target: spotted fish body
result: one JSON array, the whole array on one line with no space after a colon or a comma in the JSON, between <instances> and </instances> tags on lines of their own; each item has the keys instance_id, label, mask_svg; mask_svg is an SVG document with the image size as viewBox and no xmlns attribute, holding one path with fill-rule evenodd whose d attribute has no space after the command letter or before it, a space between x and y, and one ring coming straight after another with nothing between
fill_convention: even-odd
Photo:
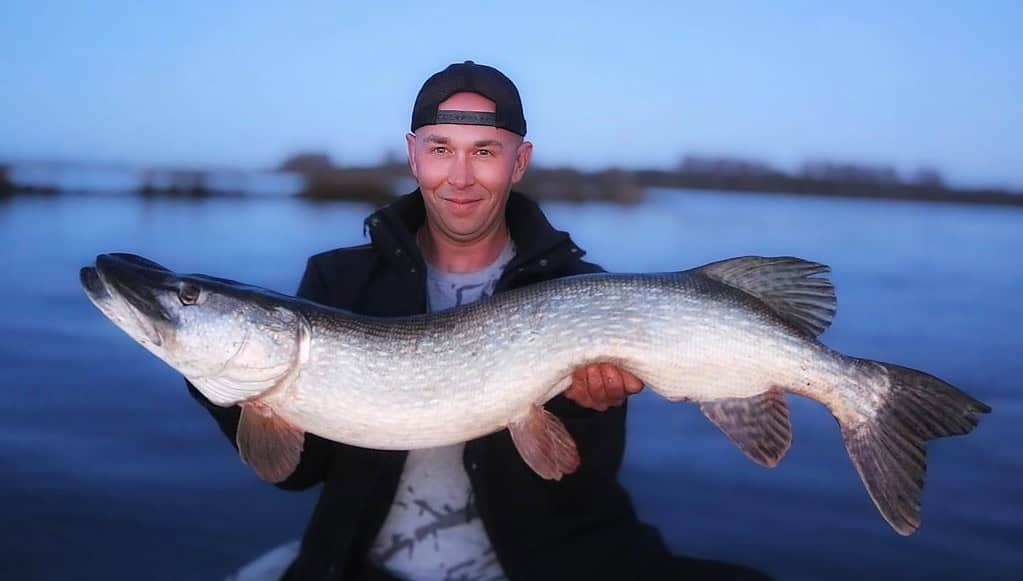
<instances>
[{"instance_id":1,"label":"spotted fish body","mask_svg":"<svg viewBox=\"0 0 1023 581\"><path fill-rule=\"evenodd\" d=\"M748 457L765 466L774 466L788 449L791 437L784 392L794 392L825 404L839 421L852 459L880 511L898 532L909 535L919 524L919 502L925 468L924 439L969 432L987 406L936 378L914 370L842 355L817 340L835 313L834 290L822 265L793 258L747 257L718 262L685 272L653 274L595 274L547 281L447 311L409 318L371 318L200 275L180 276L138 256L104 255L82 273L83 286L98 308L137 340L184 374L215 404L243 406L237 441L243 458L268 480L283 480L297 465L304 432L348 444L379 449L415 449L457 443L507 428L525 462L544 478L561 478L582 463L567 429L541 406L570 385L573 368L606 361L632 372L657 393L672 401L693 401ZM230 344L207 355L197 347L215 337ZM138 322L157 318L167 321L148 330ZM195 291L195 304L182 299L183 290ZM215 309L216 317L200 317L201 309Z\"/></svg>"},{"instance_id":2,"label":"spotted fish body","mask_svg":"<svg viewBox=\"0 0 1023 581\"><path fill-rule=\"evenodd\" d=\"M789 378L818 375L833 386L840 357L763 311L749 310L738 292L696 274L626 276L599 274L550 281L497 296L466 307L432 315L402 319L373 319L339 315L336 311L312 307L303 309L311 329L312 347L292 390L281 390L273 404L278 413L324 437L361 446L382 449L413 449L461 442L501 429L532 405L544 403L567 387L574 367L593 362L613 362L642 378L657 392L672 400L704 400L757 395Z\"/></svg>"}]
</instances>

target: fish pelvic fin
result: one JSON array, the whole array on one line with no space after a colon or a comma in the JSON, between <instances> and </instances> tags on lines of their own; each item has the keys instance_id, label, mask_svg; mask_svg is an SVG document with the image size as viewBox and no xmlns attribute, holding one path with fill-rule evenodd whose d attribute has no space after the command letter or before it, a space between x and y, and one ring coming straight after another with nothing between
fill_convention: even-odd
<instances>
[{"instance_id":1,"label":"fish pelvic fin","mask_svg":"<svg viewBox=\"0 0 1023 581\"><path fill-rule=\"evenodd\" d=\"M816 338L830 326L837 308L834 285L825 276L831 269L825 265L792 257L762 257L748 256L710 263L695 270L701 274L758 298L780 317L803 332Z\"/></svg>"},{"instance_id":2,"label":"fish pelvic fin","mask_svg":"<svg viewBox=\"0 0 1023 581\"><path fill-rule=\"evenodd\" d=\"M293 473L299 462L304 445L304 432L283 419L266 403L256 400L241 403L241 414L236 436L236 441L241 459L252 468L261 479L273 483L281 482Z\"/></svg>"},{"instance_id":3,"label":"fish pelvic fin","mask_svg":"<svg viewBox=\"0 0 1023 581\"><path fill-rule=\"evenodd\" d=\"M713 423L748 457L759 465L770 468L776 466L791 446L791 427L788 407L783 394L780 390L773 389L756 396L745 398L730 398L700 402L700 409L709 420Z\"/></svg>"},{"instance_id":4,"label":"fish pelvic fin","mask_svg":"<svg viewBox=\"0 0 1023 581\"><path fill-rule=\"evenodd\" d=\"M527 414L512 421L508 426L513 442L524 461L535 473L545 479L560 480L563 475L574 472L580 464L580 458L574 440L558 417L538 405L533 405Z\"/></svg>"},{"instance_id":5,"label":"fish pelvic fin","mask_svg":"<svg viewBox=\"0 0 1023 581\"><path fill-rule=\"evenodd\" d=\"M979 423L978 414L991 412L990 407L938 378L919 371L891 364L869 362L883 367L887 371L891 390L871 418L854 425L842 425L842 432L849 455L869 494L882 515L900 535L911 535L920 525L920 502L926 470L925 440L941 437L967 434Z\"/></svg>"}]
</instances>

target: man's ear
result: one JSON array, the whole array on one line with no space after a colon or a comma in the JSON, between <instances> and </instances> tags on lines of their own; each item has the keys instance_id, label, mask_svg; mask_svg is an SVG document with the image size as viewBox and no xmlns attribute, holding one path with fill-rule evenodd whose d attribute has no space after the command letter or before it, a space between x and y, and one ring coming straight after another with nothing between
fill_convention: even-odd
<instances>
[{"instance_id":1,"label":"man's ear","mask_svg":"<svg viewBox=\"0 0 1023 581\"><path fill-rule=\"evenodd\" d=\"M512 184L517 184L523 177L530 161L533 147L531 142L523 140L517 148L516 152L515 165L512 177Z\"/></svg>"},{"instance_id":2,"label":"man's ear","mask_svg":"<svg viewBox=\"0 0 1023 581\"><path fill-rule=\"evenodd\" d=\"M406 138L408 154L408 162L413 175L418 181L418 176L415 158L416 144L416 136L412 133L406 133Z\"/></svg>"}]
</instances>

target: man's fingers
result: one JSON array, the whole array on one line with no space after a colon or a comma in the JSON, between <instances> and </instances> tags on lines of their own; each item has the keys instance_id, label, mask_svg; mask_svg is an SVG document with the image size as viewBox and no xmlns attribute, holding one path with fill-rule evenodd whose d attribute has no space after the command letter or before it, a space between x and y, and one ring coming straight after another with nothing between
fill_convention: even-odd
<instances>
[{"instance_id":1,"label":"man's fingers","mask_svg":"<svg viewBox=\"0 0 1023 581\"><path fill-rule=\"evenodd\" d=\"M589 392L587 376L585 368L580 367L573 371L573 381L569 388L565 390L564 395L575 402L580 406L592 408L593 402Z\"/></svg>"},{"instance_id":2,"label":"man's fingers","mask_svg":"<svg viewBox=\"0 0 1023 581\"><path fill-rule=\"evenodd\" d=\"M622 375L624 379L624 387L627 394L631 395L637 393L642 390L644 384L638 377L626 371L622 370Z\"/></svg>"},{"instance_id":3,"label":"man's fingers","mask_svg":"<svg viewBox=\"0 0 1023 581\"><path fill-rule=\"evenodd\" d=\"M610 406L617 406L622 404L626 396L625 389L625 385L621 370L616 366L606 363L600 365L600 373L604 380L605 396L605 402Z\"/></svg>"},{"instance_id":4,"label":"man's fingers","mask_svg":"<svg viewBox=\"0 0 1023 581\"><path fill-rule=\"evenodd\" d=\"M613 364L607 363L579 367L573 370L571 385L563 392L565 396L581 406L603 411L612 406L620 406L628 396L642 390L643 384L639 378Z\"/></svg>"},{"instance_id":5,"label":"man's fingers","mask_svg":"<svg viewBox=\"0 0 1023 581\"><path fill-rule=\"evenodd\" d=\"M593 408L602 411L607 410L607 397L604 378L599 365L590 365L585 369L588 385L588 391L590 396L593 401Z\"/></svg>"}]
</instances>

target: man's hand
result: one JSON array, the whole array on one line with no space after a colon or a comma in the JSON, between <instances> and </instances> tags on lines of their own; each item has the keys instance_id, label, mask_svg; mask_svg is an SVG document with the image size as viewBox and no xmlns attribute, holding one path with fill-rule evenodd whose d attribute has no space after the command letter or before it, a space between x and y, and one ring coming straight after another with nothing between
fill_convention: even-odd
<instances>
[{"instance_id":1,"label":"man's hand","mask_svg":"<svg viewBox=\"0 0 1023 581\"><path fill-rule=\"evenodd\" d=\"M620 406L625 400L627 396L637 393L643 388L643 383L638 377L612 364L603 363L575 368L573 374L573 383L562 393L568 398L581 406L601 411L613 406Z\"/></svg>"}]
</instances>

